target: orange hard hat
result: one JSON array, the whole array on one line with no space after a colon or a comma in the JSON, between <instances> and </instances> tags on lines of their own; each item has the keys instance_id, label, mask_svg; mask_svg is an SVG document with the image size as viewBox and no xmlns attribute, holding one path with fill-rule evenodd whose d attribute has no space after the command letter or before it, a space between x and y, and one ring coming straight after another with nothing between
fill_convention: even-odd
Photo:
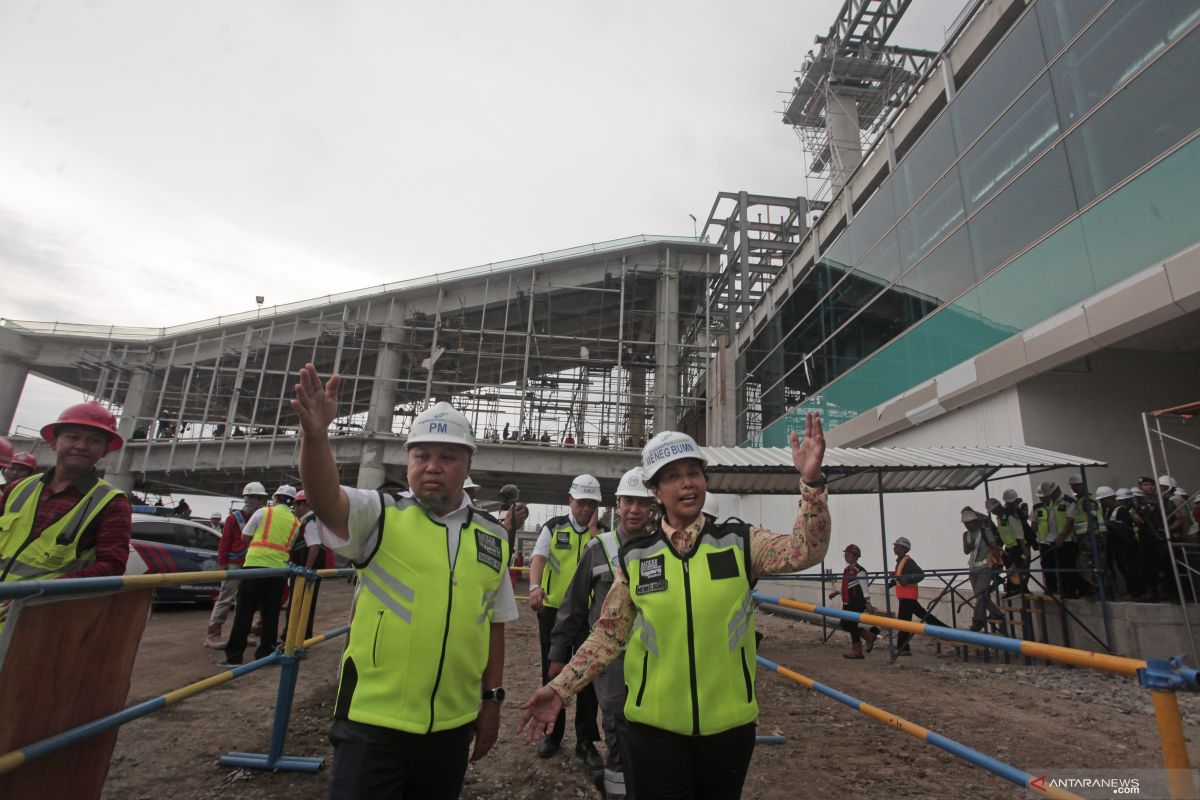
<instances>
[{"instance_id":1,"label":"orange hard hat","mask_svg":"<svg viewBox=\"0 0 1200 800\"><path fill-rule=\"evenodd\" d=\"M123 447L123 439L117 432L116 417L99 402L91 401L71 406L61 412L57 420L43 427L40 432L43 440L52 444L56 437L58 427L62 425L76 425L101 431L110 436L106 452L112 452Z\"/></svg>"},{"instance_id":2,"label":"orange hard hat","mask_svg":"<svg viewBox=\"0 0 1200 800\"><path fill-rule=\"evenodd\" d=\"M14 449L12 445L6 438L0 437L0 468L7 468L11 462Z\"/></svg>"}]
</instances>

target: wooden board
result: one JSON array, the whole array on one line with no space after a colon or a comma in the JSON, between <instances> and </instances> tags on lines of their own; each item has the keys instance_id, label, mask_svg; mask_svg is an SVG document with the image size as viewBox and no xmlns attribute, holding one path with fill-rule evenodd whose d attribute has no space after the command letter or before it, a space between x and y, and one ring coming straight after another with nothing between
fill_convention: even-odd
<instances>
[{"instance_id":1,"label":"wooden board","mask_svg":"<svg viewBox=\"0 0 1200 800\"><path fill-rule=\"evenodd\" d=\"M9 752L124 708L127 699L134 660L147 621L153 589L109 595L77 598L26 605L9 621L11 638L0 667L0 753ZM0 800L69 797L73 800L99 799L119 730L113 729L47 757L29 763L0 778Z\"/></svg>"}]
</instances>

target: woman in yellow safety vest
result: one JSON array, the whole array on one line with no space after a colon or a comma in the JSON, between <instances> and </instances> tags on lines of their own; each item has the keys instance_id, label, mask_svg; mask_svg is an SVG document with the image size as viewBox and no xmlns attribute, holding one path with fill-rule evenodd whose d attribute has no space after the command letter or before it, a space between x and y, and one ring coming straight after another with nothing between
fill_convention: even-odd
<instances>
[{"instance_id":1,"label":"woman in yellow safety vest","mask_svg":"<svg viewBox=\"0 0 1200 800\"><path fill-rule=\"evenodd\" d=\"M528 727L527 742L541 737L551 728L562 705L625 650L624 678L628 689L622 732L630 794L639 797L739 798L754 746L757 711L754 688L756 645L751 593L753 582L762 575L798 571L823 561L831 533L822 463L826 445L818 413L808 413L803 441L793 432L790 437L793 463L801 475L801 501L791 534L779 534L732 519L720 523L702 513L706 494L705 456L692 437L672 431L661 432L645 445L642 455L643 478L664 513L652 533L624 542L619 550L620 575L607 596L592 633L555 680L536 691L524 705L525 714L518 732Z\"/></svg>"}]
</instances>

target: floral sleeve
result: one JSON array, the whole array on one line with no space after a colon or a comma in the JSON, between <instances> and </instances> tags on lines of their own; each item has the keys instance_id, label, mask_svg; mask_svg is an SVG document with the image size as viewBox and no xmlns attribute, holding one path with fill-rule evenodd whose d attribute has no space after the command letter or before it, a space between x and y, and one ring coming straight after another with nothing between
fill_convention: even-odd
<instances>
[{"instance_id":1,"label":"floral sleeve","mask_svg":"<svg viewBox=\"0 0 1200 800\"><path fill-rule=\"evenodd\" d=\"M616 659L623 649L636 618L637 612L625 580L617 580L610 589L591 633L559 675L549 684L565 702L591 682L602 670Z\"/></svg>"},{"instance_id":2,"label":"floral sleeve","mask_svg":"<svg viewBox=\"0 0 1200 800\"><path fill-rule=\"evenodd\" d=\"M801 500L791 534L782 534L755 527L751 529L751 558L753 574L757 576L798 571L819 563L824 559L830 543L831 523L827 499L828 494L826 486L811 487L801 482Z\"/></svg>"}]
</instances>

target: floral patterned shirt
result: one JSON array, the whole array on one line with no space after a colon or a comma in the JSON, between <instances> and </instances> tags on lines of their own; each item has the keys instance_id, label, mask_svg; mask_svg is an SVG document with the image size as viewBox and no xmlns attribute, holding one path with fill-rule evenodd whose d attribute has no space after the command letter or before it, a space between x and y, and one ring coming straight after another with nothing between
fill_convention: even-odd
<instances>
[{"instance_id":1,"label":"floral patterned shirt","mask_svg":"<svg viewBox=\"0 0 1200 800\"><path fill-rule=\"evenodd\" d=\"M750 529L750 552L752 577L797 571L819 563L824 559L830 542L831 526L826 486L811 487L801 481L801 500L791 534L782 534L755 527ZM621 575L609 592L591 634L557 677L548 684L566 702L583 688L623 651L637 614L626 576ZM702 516L684 529L674 529L663 519L661 527L675 553L688 552L700 534L706 519Z\"/></svg>"}]
</instances>

